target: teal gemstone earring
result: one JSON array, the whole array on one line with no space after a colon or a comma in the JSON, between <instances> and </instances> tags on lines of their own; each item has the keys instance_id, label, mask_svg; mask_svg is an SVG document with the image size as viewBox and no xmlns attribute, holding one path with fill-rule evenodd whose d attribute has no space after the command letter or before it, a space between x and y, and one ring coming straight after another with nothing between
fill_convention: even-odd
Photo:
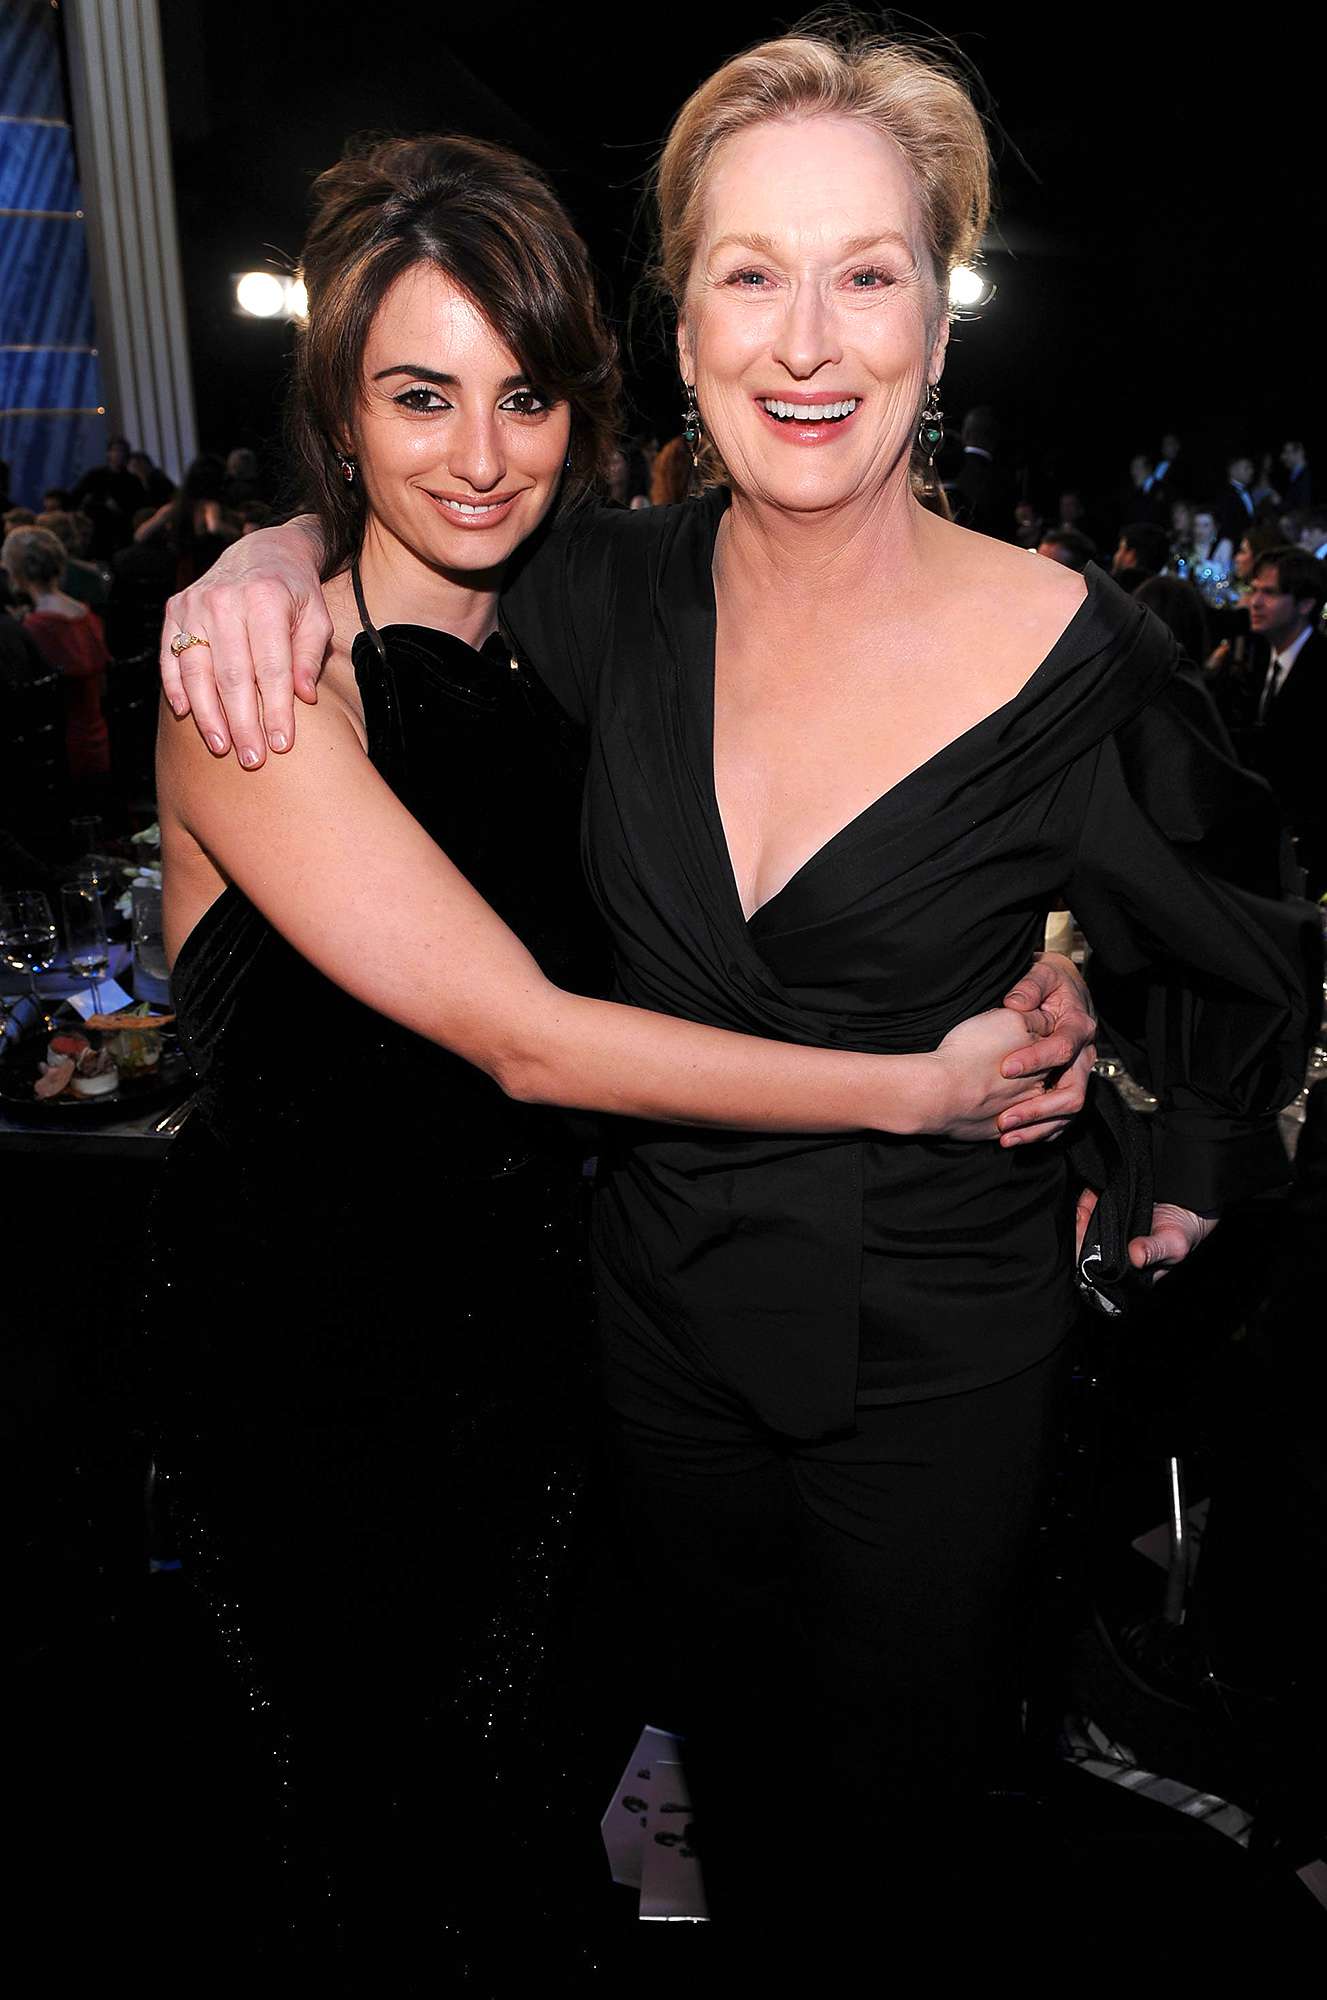
<instances>
[{"instance_id":1,"label":"teal gemstone earring","mask_svg":"<svg viewBox=\"0 0 1327 2000\"><path fill-rule=\"evenodd\" d=\"M940 404L938 384L932 382L928 387L926 401L920 417L917 438L918 444L929 465L933 465L935 457L944 437L943 420L943 411Z\"/></svg>"},{"instance_id":2,"label":"teal gemstone earring","mask_svg":"<svg viewBox=\"0 0 1327 2000\"><path fill-rule=\"evenodd\" d=\"M693 464L697 463L703 429L694 388L691 384L684 384L685 396L683 414L683 438L693 460Z\"/></svg>"}]
</instances>

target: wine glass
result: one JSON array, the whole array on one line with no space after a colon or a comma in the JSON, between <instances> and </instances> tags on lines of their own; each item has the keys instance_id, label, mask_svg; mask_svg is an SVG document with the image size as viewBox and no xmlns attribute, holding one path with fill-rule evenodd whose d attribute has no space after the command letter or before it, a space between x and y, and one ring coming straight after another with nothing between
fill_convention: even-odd
<instances>
[{"instance_id":1,"label":"wine glass","mask_svg":"<svg viewBox=\"0 0 1327 2000\"><path fill-rule=\"evenodd\" d=\"M31 996L39 1018L49 1027L49 1020L37 983L37 974L53 965L58 949L58 934L50 903L43 892L17 891L0 896L0 960L12 970L28 973Z\"/></svg>"},{"instance_id":2,"label":"wine glass","mask_svg":"<svg viewBox=\"0 0 1327 2000\"><path fill-rule=\"evenodd\" d=\"M95 883L80 881L63 886L61 893L66 940L70 965L75 972L87 977L91 987L94 1011L102 1012L97 980L106 976L109 963L109 946L101 897Z\"/></svg>"}]
</instances>

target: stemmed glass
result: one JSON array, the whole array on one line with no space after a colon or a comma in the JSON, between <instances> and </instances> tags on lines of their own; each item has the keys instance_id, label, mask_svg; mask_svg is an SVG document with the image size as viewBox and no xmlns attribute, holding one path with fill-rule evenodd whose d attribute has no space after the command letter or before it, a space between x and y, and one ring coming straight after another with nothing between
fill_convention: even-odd
<instances>
[{"instance_id":1,"label":"stemmed glass","mask_svg":"<svg viewBox=\"0 0 1327 2000\"><path fill-rule=\"evenodd\" d=\"M102 1012L97 981L106 975L109 963L109 947L101 895L94 883L81 880L64 886L61 892L66 939L71 969L89 979L95 1012Z\"/></svg>"},{"instance_id":2,"label":"stemmed glass","mask_svg":"<svg viewBox=\"0 0 1327 2000\"><path fill-rule=\"evenodd\" d=\"M54 964L58 946L58 934L49 901L43 892L17 890L0 897L0 960L12 970L29 974L31 996L39 1017L49 1027L49 1020L37 983L37 974Z\"/></svg>"}]
</instances>

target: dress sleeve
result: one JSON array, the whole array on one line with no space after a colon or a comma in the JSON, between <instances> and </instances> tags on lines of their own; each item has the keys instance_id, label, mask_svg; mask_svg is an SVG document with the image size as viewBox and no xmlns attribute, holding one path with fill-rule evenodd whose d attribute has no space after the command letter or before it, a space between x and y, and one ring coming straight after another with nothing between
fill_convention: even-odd
<instances>
[{"instance_id":1,"label":"dress sleeve","mask_svg":"<svg viewBox=\"0 0 1327 2000\"><path fill-rule=\"evenodd\" d=\"M589 723L615 595L621 524L631 519L622 510L589 505L527 543L512 564L499 601L502 627L514 650L542 680L564 710L582 726Z\"/></svg>"},{"instance_id":2,"label":"dress sleeve","mask_svg":"<svg viewBox=\"0 0 1327 2000\"><path fill-rule=\"evenodd\" d=\"M1093 951L1089 979L1097 1005L1128 1066L1159 1098L1156 1197L1206 1213L1287 1180L1290 1171L1275 1114L1299 1092L1321 1012L1322 942L1317 910L1293 893L1289 843L1269 788L1238 765L1213 705L1193 670L1183 663L1159 695L1098 747L1069 898Z\"/></svg>"}]
</instances>

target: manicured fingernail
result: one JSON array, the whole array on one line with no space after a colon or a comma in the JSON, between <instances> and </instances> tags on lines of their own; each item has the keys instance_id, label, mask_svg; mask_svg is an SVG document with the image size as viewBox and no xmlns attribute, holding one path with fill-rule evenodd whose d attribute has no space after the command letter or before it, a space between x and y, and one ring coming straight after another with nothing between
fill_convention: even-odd
<instances>
[{"instance_id":1,"label":"manicured fingernail","mask_svg":"<svg viewBox=\"0 0 1327 2000\"><path fill-rule=\"evenodd\" d=\"M253 747L246 747L239 752L241 764L248 768L255 768L259 763L259 753Z\"/></svg>"},{"instance_id":2,"label":"manicured fingernail","mask_svg":"<svg viewBox=\"0 0 1327 2000\"><path fill-rule=\"evenodd\" d=\"M187 707L182 701L172 697L168 697L173 712L178 719L183 719L188 712Z\"/></svg>"},{"instance_id":3,"label":"manicured fingernail","mask_svg":"<svg viewBox=\"0 0 1327 2000\"><path fill-rule=\"evenodd\" d=\"M288 745L288 738L284 731L277 731L270 733L269 742L273 750L277 752L284 752Z\"/></svg>"},{"instance_id":4,"label":"manicured fingernail","mask_svg":"<svg viewBox=\"0 0 1327 2000\"><path fill-rule=\"evenodd\" d=\"M1011 1078L1019 1076L1024 1073L1025 1066L1021 1061L1013 1060L1006 1063L1003 1068L1003 1075Z\"/></svg>"},{"instance_id":5,"label":"manicured fingernail","mask_svg":"<svg viewBox=\"0 0 1327 2000\"><path fill-rule=\"evenodd\" d=\"M215 731L208 734L207 741L214 752L220 755L226 753L227 745L225 739L220 733Z\"/></svg>"}]
</instances>

